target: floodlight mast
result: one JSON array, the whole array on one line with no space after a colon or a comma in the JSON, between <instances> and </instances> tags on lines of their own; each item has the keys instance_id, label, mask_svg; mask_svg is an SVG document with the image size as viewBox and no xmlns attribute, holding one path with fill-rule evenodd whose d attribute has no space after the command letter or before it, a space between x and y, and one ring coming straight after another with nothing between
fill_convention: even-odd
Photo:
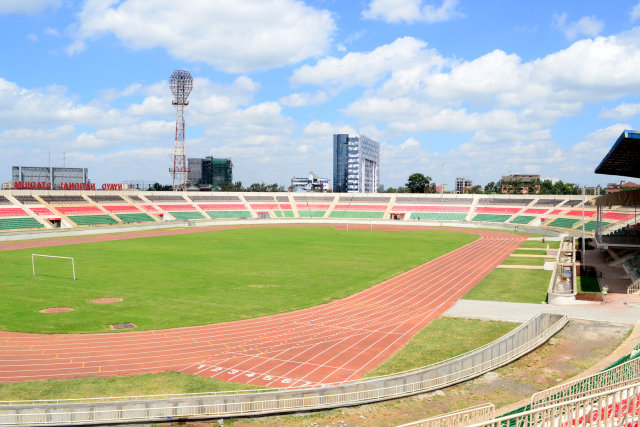
<instances>
[{"instance_id":1,"label":"floodlight mast","mask_svg":"<svg viewBox=\"0 0 640 427\"><path fill-rule=\"evenodd\" d=\"M187 187L187 179L189 170L186 163L185 130L184 109L188 104L188 99L193 87L193 81L192 77L188 71L177 70L171 75L170 82L170 86L174 99L172 103L176 108L177 112L176 121L175 145L173 158L173 168L170 168L170 172L173 178L173 191L186 191Z\"/></svg>"}]
</instances>

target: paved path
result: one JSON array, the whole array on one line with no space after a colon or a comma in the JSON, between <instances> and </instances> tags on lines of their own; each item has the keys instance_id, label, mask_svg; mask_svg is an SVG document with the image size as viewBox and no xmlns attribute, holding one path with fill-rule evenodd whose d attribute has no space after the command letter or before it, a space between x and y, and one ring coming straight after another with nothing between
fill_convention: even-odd
<instances>
[{"instance_id":1,"label":"paved path","mask_svg":"<svg viewBox=\"0 0 640 427\"><path fill-rule=\"evenodd\" d=\"M561 306L541 304L530 304L487 301L465 300L459 300L453 307L446 311L445 316L524 322L529 319L540 310L559 310L566 311L570 318L609 322L634 325L640 320L640 307L625 305L622 301L609 304L588 304L572 306Z\"/></svg>"},{"instance_id":2,"label":"paved path","mask_svg":"<svg viewBox=\"0 0 640 427\"><path fill-rule=\"evenodd\" d=\"M272 387L314 386L357 379L366 371L376 366L407 343L412 336L436 317L441 315L521 244L526 236L485 230L450 229L480 235L480 239L360 293L328 304L294 312L243 321L167 330L85 335L43 335L0 332L0 382L90 376L107 376L172 370L225 380ZM208 231L204 229L154 232L150 235L161 235ZM379 230L416 230L410 226L374 226ZM11 245L15 248L35 244L50 245L57 242L23 242ZM99 241L111 240L114 236L99 236ZM95 238L84 238L73 243L89 242ZM349 229L370 227L350 224ZM149 236L149 233L139 233L133 238ZM212 230L240 227L217 227Z\"/></svg>"}]
</instances>

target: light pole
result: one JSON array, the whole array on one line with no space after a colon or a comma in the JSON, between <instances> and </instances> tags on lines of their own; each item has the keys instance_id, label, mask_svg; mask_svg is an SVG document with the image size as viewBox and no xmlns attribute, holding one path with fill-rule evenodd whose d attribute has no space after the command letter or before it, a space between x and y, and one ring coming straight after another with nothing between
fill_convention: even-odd
<instances>
[{"instance_id":1,"label":"light pole","mask_svg":"<svg viewBox=\"0 0 640 427\"><path fill-rule=\"evenodd\" d=\"M585 205L584 207L585 201L585 187L583 184L582 193L582 247L582 264L584 267L583 271L586 270L586 252L585 229Z\"/></svg>"}]
</instances>

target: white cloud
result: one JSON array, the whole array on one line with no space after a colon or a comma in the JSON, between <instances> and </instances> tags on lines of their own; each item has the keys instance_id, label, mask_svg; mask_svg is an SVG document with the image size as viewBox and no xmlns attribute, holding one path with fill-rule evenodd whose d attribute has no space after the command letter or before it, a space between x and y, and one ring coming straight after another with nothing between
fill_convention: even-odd
<instances>
[{"instance_id":1,"label":"white cloud","mask_svg":"<svg viewBox=\"0 0 640 427\"><path fill-rule=\"evenodd\" d=\"M639 18L640 18L640 3L639 3L633 7L633 8L629 13L630 17L630 21L633 23L634 22Z\"/></svg>"},{"instance_id":2,"label":"white cloud","mask_svg":"<svg viewBox=\"0 0 640 427\"><path fill-rule=\"evenodd\" d=\"M87 0L78 14L78 25L69 29L76 39L66 50L70 55L78 53L87 47L85 42L111 32L129 48L137 50L160 47L166 49L174 57L189 61L202 61L228 72L242 72L296 63L309 57L321 55L329 48L336 27L330 12L316 9L297 0L270 0L224 1L192 0L185 2L150 0Z\"/></svg>"},{"instance_id":3,"label":"white cloud","mask_svg":"<svg viewBox=\"0 0 640 427\"><path fill-rule=\"evenodd\" d=\"M51 28L47 28L42 32L46 35L57 37L61 37L60 36L59 32L55 29Z\"/></svg>"},{"instance_id":4,"label":"white cloud","mask_svg":"<svg viewBox=\"0 0 640 427\"><path fill-rule=\"evenodd\" d=\"M324 91L319 91L314 94L308 93L309 92L296 93L280 98L278 101L279 104L291 107L301 107L305 106L322 104L330 99L330 96Z\"/></svg>"},{"instance_id":5,"label":"white cloud","mask_svg":"<svg viewBox=\"0 0 640 427\"><path fill-rule=\"evenodd\" d=\"M48 8L57 8L61 6L63 0L2 0L0 3L0 14L9 14L13 13L18 14L36 14L43 11Z\"/></svg>"},{"instance_id":6,"label":"white cloud","mask_svg":"<svg viewBox=\"0 0 640 427\"><path fill-rule=\"evenodd\" d=\"M331 143L333 134L356 134L358 133L355 129L350 126L346 125L333 125L327 122L313 121L303 129L303 135L321 136L326 138Z\"/></svg>"},{"instance_id":7,"label":"white cloud","mask_svg":"<svg viewBox=\"0 0 640 427\"><path fill-rule=\"evenodd\" d=\"M568 14L564 13L564 14L554 16L553 25L562 31L565 35L567 39L572 40L578 37L578 35L583 34L591 37L595 37L602 31L604 24L602 20L597 20L595 16L591 17L587 16L580 18L578 21L567 23Z\"/></svg>"},{"instance_id":8,"label":"white cloud","mask_svg":"<svg viewBox=\"0 0 640 427\"><path fill-rule=\"evenodd\" d=\"M30 33L27 35L27 39L33 42L37 42L38 40L38 36L34 33Z\"/></svg>"},{"instance_id":9,"label":"white cloud","mask_svg":"<svg viewBox=\"0 0 640 427\"><path fill-rule=\"evenodd\" d=\"M601 118L624 119L628 119L640 113L640 104L631 104L623 103L610 110L603 109L598 117Z\"/></svg>"},{"instance_id":10,"label":"white cloud","mask_svg":"<svg viewBox=\"0 0 640 427\"><path fill-rule=\"evenodd\" d=\"M410 23L421 21L429 23L441 22L465 16L457 10L458 0L443 0L442 4L439 8L431 4L424 4L424 0L372 0L368 8L362 12L363 17L369 19L377 19L392 23L397 23L403 21Z\"/></svg>"}]
</instances>

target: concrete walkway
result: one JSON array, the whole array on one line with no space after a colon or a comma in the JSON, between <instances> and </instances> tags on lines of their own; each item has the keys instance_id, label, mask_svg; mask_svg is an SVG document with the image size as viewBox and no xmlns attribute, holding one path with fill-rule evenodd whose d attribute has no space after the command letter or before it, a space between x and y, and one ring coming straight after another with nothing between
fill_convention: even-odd
<instances>
[{"instance_id":1,"label":"concrete walkway","mask_svg":"<svg viewBox=\"0 0 640 427\"><path fill-rule=\"evenodd\" d=\"M445 312L444 316L522 322L529 319L540 310L556 310L565 311L570 318L634 325L640 320L640 307L614 304L595 304L571 306L562 306L542 304L510 303L504 302L465 300L459 300L455 305Z\"/></svg>"}]
</instances>

